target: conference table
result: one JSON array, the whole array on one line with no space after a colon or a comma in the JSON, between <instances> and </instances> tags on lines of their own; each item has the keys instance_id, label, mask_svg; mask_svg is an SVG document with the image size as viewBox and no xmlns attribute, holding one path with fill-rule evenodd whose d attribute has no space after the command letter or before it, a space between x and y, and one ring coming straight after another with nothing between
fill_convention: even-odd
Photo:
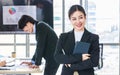
<instances>
[{"instance_id":1,"label":"conference table","mask_svg":"<svg viewBox=\"0 0 120 75\"><path fill-rule=\"evenodd\" d=\"M4 70L0 70L0 74L24 74L37 73L41 73L42 71L41 72L39 68L35 69L25 68L21 69L12 69Z\"/></svg>"},{"instance_id":2,"label":"conference table","mask_svg":"<svg viewBox=\"0 0 120 75\"><path fill-rule=\"evenodd\" d=\"M23 61L27 61L29 60L25 58L23 59L16 59L12 60L11 64L12 63L11 65L10 63L8 67L8 65L5 67L0 67L0 74L7 74L5 75L10 74L10 75L13 74L26 74L24 75L28 74L28 75L32 73L40 73L43 71L39 68L34 68L36 69L30 68L29 67L29 66L25 64L21 64L23 65L19 64Z\"/></svg>"}]
</instances>

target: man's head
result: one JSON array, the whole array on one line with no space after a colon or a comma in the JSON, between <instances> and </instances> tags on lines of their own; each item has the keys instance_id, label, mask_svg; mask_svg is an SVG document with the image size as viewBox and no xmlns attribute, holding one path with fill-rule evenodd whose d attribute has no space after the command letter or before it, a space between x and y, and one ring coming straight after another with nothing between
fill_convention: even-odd
<instances>
[{"instance_id":1,"label":"man's head","mask_svg":"<svg viewBox=\"0 0 120 75\"><path fill-rule=\"evenodd\" d=\"M22 15L22 16L18 22L18 26L20 30L21 29L25 31L26 32L27 32L31 33L33 30L33 24L35 24L36 20L35 20L31 17L27 15Z\"/></svg>"},{"instance_id":2,"label":"man's head","mask_svg":"<svg viewBox=\"0 0 120 75\"><path fill-rule=\"evenodd\" d=\"M31 23L33 24L37 21L35 20L31 17L27 15L21 15L23 16L19 19L18 23L19 27L19 29L23 29L29 21Z\"/></svg>"}]
</instances>

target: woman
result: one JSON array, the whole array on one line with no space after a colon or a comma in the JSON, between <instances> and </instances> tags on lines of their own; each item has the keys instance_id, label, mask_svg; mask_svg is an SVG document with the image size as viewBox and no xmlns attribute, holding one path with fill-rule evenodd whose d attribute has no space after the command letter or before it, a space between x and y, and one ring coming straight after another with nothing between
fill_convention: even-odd
<instances>
[{"instance_id":1,"label":"woman","mask_svg":"<svg viewBox=\"0 0 120 75\"><path fill-rule=\"evenodd\" d=\"M77 71L79 74L80 75L94 75L94 71L93 67L96 67L98 65L99 59L99 36L90 32L85 28L86 16L85 10L84 10L82 6L78 5L73 5L69 10L68 14L72 25L73 25L73 30L70 31L66 33L63 33L61 34L59 39L57 45L56 49L55 54L54 56L56 61L61 64L65 64L63 66L61 75L73 75L73 73ZM82 54L84 53L81 53L73 54L73 52L75 44L78 41L83 42L90 43L90 47L89 48L88 53Z\"/></svg>"}]
</instances>

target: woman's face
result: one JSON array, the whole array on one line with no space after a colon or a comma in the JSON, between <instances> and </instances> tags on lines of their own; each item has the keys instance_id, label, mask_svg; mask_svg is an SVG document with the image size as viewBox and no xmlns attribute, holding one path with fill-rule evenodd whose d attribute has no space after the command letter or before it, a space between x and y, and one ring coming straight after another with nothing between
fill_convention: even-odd
<instances>
[{"instance_id":1,"label":"woman's face","mask_svg":"<svg viewBox=\"0 0 120 75\"><path fill-rule=\"evenodd\" d=\"M24 31L28 33L32 33L33 31L33 24L29 22L27 23L26 24L26 25L23 29Z\"/></svg>"},{"instance_id":2,"label":"woman's face","mask_svg":"<svg viewBox=\"0 0 120 75\"><path fill-rule=\"evenodd\" d=\"M86 16L80 11L75 11L72 15L71 13L70 20L71 22L75 31L84 31L85 21L86 23Z\"/></svg>"}]
</instances>

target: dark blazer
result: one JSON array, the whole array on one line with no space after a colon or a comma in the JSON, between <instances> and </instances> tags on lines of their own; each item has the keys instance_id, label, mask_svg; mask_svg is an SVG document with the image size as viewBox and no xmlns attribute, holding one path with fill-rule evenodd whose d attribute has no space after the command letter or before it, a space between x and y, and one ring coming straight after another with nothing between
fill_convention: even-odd
<instances>
[{"instance_id":1,"label":"dark blazer","mask_svg":"<svg viewBox=\"0 0 120 75\"><path fill-rule=\"evenodd\" d=\"M44 17L43 21L47 23L53 28L54 28L53 21L53 3L51 3L48 1L46 1L44 0L43 6L44 4L43 11Z\"/></svg>"},{"instance_id":2,"label":"dark blazer","mask_svg":"<svg viewBox=\"0 0 120 75\"><path fill-rule=\"evenodd\" d=\"M32 59L33 60L34 60L36 65L40 65L41 64L41 60L43 56L44 57L47 63L48 60L49 62L55 60L53 59L54 57L54 53L56 45L58 38L56 34L51 27L47 24L41 21L42 22L37 23L36 26L36 40L37 42L36 51Z\"/></svg>"},{"instance_id":3,"label":"dark blazer","mask_svg":"<svg viewBox=\"0 0 120 75\"><path fill-rule=\"evenodd\" d=\"M75 45L74 30L70 31L71 32L63 33L61 34L57 44L56 50L54 56L56 61L61 64L71 64L71 67L67 67L63 65L62 72L62 74L60 75L73 75L74 70L75 71L78 71L79 73L79 75L94 75L94 71L93 67L96 67L98 65L99 59L99 39L98 35L88 32L85 28L85 30L82 37L81 41L83 42L87 42L90 43L90 47L88 52L91 56L90 59L83 61L82 60L82 54L73 54L73 50Z\"/></svg>"},{"instance_id":4,"label":"dark blazer","mask_svg":"<svg viewBox=\"0 0 120 75\"><path fill-rule=\"evenodd\" d=\"M25 5L25 0L13 0L14 5Z\"/></svg>"},{"instance_id":5,"label":"dark blazer","mask_svg":"<svg viewBox=\"0 0 120 75\"><path fill-rule=\"evenodd\" d=\"M48 2L50 1L44 0L35 0L31 1L31 4L33 5L37 5L40 4L38 3L43 4L43 9L42 7L43 11L43 17L44 15L43 21L47 23L53 28L53 3ZM41 16L36 16L39 17Z\"/></svg>"}]
</instances>

